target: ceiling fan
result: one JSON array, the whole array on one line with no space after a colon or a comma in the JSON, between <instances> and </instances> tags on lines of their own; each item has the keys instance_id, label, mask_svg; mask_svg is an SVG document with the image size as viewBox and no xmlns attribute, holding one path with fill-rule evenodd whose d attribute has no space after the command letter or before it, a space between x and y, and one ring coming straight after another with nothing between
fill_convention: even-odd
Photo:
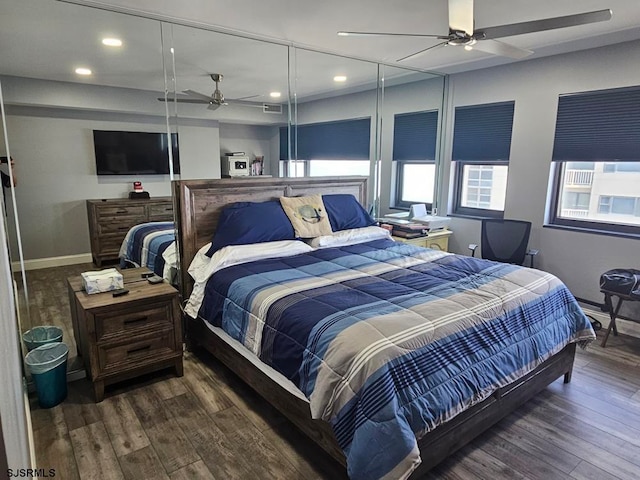
<instances>
[{"instance_id":1,"label":"ceiling fan","mask_svg":"<svg viewBox=\"0 0 640 480\"><path fill-rule=\"evenodd\" d=\"M219 88L219 84L225 77L221 74L215 73L209 75L215 84L215 91L210 95L203 94L190 89L184 90L182 95L171 96L167 97L166 101L175 101L181 103L208 104L208 110L217 110L218 108L229 104L263 108L263 104L259 103L246 101L246 99L258 97L260 95L255 95L244 97L240 99L226 99ZM165 101L163 96L157 100Z\"/></svg>"},{"instance_id":2,"label":"ceiling fan","mask_svg":"<svg viewBox=\"0 0 640 480\"><path fill-rule=\"evenodd\" d=\"M608 9L570 15L496 26L474 29L474 7L473 0L448 0L449 34L445 35L379 32L339 31L338 36L399 36L435 38L443 41L397 60L398 62L410 59L427 51L444 46L461 46L468 50L475 49L488 53L504 56L516 59L522 59L534 53L530 50L521 48L496 40L498 38L581 25L610 20L613 12Z\"/></svg>"}]
</instances>

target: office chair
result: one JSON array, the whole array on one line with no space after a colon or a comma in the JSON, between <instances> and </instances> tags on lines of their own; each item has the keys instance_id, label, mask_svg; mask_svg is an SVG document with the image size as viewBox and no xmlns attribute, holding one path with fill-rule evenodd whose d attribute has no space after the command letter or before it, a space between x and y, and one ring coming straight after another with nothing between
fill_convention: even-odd
<instances>
[{"instance_id":1,"label":"office chair","mask_svg":"<svg viewBox=\"0 0 640 480\"><path fill-rule=\"evenodd\" d=\"M533 268L534 264L534 257L538 254L538 250L527 250L531 227L531 222L516 220L492 219L483 219L481 233L481 258L501 262L523 265L526 257L530 258L530 267ZM470 244L469 247L473 257L477 248L477 244Z\"/></svg>"}]
</instances>

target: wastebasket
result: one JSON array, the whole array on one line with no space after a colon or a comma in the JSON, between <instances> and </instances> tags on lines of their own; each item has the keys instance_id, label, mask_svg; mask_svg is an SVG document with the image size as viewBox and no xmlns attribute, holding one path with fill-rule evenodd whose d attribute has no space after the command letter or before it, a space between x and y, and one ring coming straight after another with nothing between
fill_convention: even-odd
<instances>
[{"instance_id":1,"label":"wastebasket","mask_svg":"<svg viewBox=\"0 0 640 480\"><path fill-rule=\"evenodd\" d=\"M25 361L35 383L39 405L43 408L50 408L62 402L67 397L67 383L66 374L67 370L68 346L63 343L60 342L56 343L51 343L40 346L27 353Z\"/></svg>"},{"instance_id":2,"label":"wastebasket","mask_svg":"<svg viewBox=\"0 0 640 480\"><path fill-rule=\"evenodd\" d=\"M61 328L54 326L37 326L24 333L22 339L29 352L39 346L50 343L58 342L62 342L63 332Z\"/></svg>"}]
</instances>

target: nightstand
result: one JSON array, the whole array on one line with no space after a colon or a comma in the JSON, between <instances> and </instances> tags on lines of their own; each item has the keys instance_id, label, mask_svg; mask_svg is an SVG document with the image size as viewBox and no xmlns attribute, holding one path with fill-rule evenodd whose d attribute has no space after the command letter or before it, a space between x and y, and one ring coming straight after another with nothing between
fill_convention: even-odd
<instances>
[{"instance_id":1,"label":"nightstand","mask_svg":"<svg viewBox=\"0 0 640 480\"><path fill-rule=\"evenodd\" d=\"M441 250L442 251L448 251L448 241L453 232L449 230L441 230L429 234L425 236L410 239L393 236L392 238L394 241L406 243L417 246Z\"/></svg>"},{"instance_id":2,"label":"nightstand","mask_svg":"<svg viewBox=\"0 0 640 480\"><path fill-rule=\"evenodd\" d=\"M151 284L140 275L149 271L144 268L122 270L124 286L130 293L114 298L110 292L90 295L82 290L81 276L68 278L68 282L73 328L79 353L84 359L87 376L93 383L96 402L103 401L105 386L149 372L173 366L178 376L183 375L181 318L177 290L167 283Z\"/></svg>"}]
</instances>

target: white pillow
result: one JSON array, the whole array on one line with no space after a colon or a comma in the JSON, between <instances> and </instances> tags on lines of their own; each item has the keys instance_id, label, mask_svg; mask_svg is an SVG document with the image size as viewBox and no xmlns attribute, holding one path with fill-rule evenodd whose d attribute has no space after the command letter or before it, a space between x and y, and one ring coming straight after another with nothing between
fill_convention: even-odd
<instances>
[{"instance_id":1,"label":"white pillow","mask_svg":"<svg viewBox=\"0 0 640 480\"><path fill-rule=\"evenodd\" d=\"M209 245L204 246L195 257L188 271L195 281L192 293L185 308L185 312L193 318L196 318L204 297L204 293L207 281L215 272L230 266L268 258L286 257L313 251L311 247L302 241L294 240L285 240L252 244L227 246L217 250L210 259L204 255Z\"/></svg>"},{"instance_id":2,"label":"white pillow","mask_svg":"<svg viewBox=\"0 0 640 480\"><path fill-rule=\"evenodd\" d=\"M314 248L322 248L335 247L356 244L384 238L391 238L391 234L388 230L375 226L365 227L345 230L336 232L332 235L319 236L312 239L308 244Z\"/></svg>"}]
</instances>

